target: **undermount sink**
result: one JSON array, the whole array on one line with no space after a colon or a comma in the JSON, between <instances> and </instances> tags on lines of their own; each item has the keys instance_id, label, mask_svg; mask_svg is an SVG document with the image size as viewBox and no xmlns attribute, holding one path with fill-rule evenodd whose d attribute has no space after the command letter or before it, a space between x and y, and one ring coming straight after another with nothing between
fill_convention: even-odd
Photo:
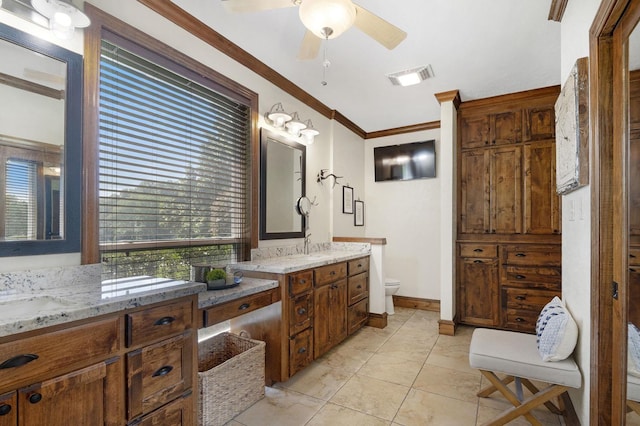
<instances>
[{"instance_id":1,"label":"undermount sink","mask_svg":"<svg viewBox=\"0 0 640 426\"><path fill-rule=\"evenodd\" d=\"M4 301L0 303L0 311L4 317L21 317L27 315L44 313L51 313L62 310L67 307L71 306L73 302L50 296L36 296L24 298Z\"/></svg>"}]
</instances>

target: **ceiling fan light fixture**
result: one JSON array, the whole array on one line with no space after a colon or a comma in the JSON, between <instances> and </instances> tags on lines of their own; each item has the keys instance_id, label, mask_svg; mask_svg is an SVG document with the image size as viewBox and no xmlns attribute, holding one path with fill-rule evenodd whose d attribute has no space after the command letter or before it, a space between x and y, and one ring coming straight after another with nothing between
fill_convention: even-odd
<instances>
[{"instance_id":1,"label":"ceiling fan light fixture","mask_svg":"<svg viewBox=\"0 0 640 426\"><path fill-rule=\"evenodd\" d=\"M356 16L356 8L350 0L304 0L299 7L299 15L301 20L306 28L320 38L329 39L335 38L342 34L354 24Z\"/></svg>"},{"instance_id":2,"label":"ceiling fan light fixture","mask_svg":"<svg viewBox=\"0 0 640 426\"><path fill-rule=\"evenodd\" d=\"M284 111L282 104L280 102L275 104L271 107L270 111L265 114L265 119L276 128L280 129L284 128L285 124L292 119L292 116Z\"/></svg>"},{"instance_id":3,"label":"ceiling fan light fixture","mask_svg":"<svg viewBox=\"0 0 640 426\"><path fill-rule=\"evenodd\" d=\"M417 84L429 78L433 77L433 72L430 65L428 65L419 67L407 70L405 70L393 73L387 75L392 84L397 85L404 86L408 86Z\"/></svg>"},{"instance_id":4,"label":"ceiling fan light fixture","mask_svg":"<svg viewBox=\"0 0 640 426\"><path fill-rule=\"evenodd\" d=\"M299 117L297 112L294 112L290 121L287 122L285 126L288 130L289 133L296 136L300 135L301 134L299 133L307 127L305 123L301 121Z\"/></svg>"}]
</instances>

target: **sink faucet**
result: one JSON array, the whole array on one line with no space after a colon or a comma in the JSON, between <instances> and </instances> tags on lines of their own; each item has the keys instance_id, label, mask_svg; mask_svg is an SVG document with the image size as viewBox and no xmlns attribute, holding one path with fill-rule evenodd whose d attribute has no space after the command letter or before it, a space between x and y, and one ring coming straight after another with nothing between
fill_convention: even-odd
<instances>
[{"instance_id":1,"label":"sink faucet","mask_svg":"<svg viewBox=\"0 0 640 426\"><path fill-rule=\"evenodd\" d=\"M306 235L304 239L304 254L307 255L309 254L309 250L310 238L311 234L307 235Z\"/></svg>"}]
</instances>

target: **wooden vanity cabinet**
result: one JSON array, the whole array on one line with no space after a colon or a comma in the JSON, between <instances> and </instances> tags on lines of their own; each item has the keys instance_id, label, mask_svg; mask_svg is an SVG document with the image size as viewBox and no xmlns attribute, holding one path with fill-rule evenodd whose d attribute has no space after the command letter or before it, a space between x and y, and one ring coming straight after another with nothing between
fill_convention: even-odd
<instances>
[{"instance_id":1,"label":"wooden vanity cabinet","mask_svg":"<svg viewBox=\"0 0 640 426\"><path fill-rule=\"evenodd\" d=\"M114 425L134 424L173 425L193 425L195 407L190 396L196 372L194 355L197 343L194 332L194 307L198 307L196 297L185 297L176 302L163 303L42 329L0 339L0 363L8 361L17 365L0 369L0 426L33 425ZM186 422L175 422L176 416L158 415L153 422L142 420L174 403L180 404L181 416Z\"/></svg>"}]
</instances>

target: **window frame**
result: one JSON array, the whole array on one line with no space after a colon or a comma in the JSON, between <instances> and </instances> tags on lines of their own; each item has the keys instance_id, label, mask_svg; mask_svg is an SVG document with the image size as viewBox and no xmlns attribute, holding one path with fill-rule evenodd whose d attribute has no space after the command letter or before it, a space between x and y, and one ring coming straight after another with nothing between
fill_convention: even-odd
<instances>
[{"instance_id":1,"label":"window frame","mask_svg":"<svg viewBox=\"0 0 640 426\"><path fill-rule=\"evenodd\" d=\"M92 21L92 25L85 31L84 122L84 143L83 158L84 164L83 209L84 219L83 223L82 264L100 263L99 230L99 142L98 138L99 108L100 49L103 38L115 43L125 45L133 52L141 47L147 52L153 52L153 61L168 68L175 64L191 71L191 75L187 77L205 84L214 90L250 108L250 153L249 166L250 172L247 196L248 213L246 237L250 244L246 244L246 252L243 257L249 259L249 249L258 247L257 217L258 201L259 136L257 127L258 121L258 94L158 40L109 15L89 4L85 4L85 11Z\"/></svg>"}]
</instances>

